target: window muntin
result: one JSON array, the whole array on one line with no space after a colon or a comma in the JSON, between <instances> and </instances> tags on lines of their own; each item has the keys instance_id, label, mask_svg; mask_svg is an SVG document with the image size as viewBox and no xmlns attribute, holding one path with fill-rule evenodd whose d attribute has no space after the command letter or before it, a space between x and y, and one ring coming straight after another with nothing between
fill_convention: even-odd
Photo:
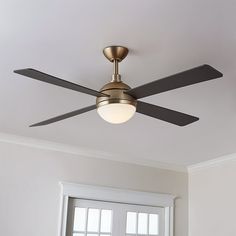
<instances>
[{"instance_id":1,"label":"window muntin","mask_svg":"<svg viewBox=\"0 0 236 236\"><path fill-rule=\"evenodd\" d=\"M148 206L117 203L100 201L77 199L69 199L69 208L67 230L66 236L164 236L164 208L160 207L152 207Z\"/></svg>"},{"instance_id":2,"label":"window muntin","mask_svg":"<svg viewBox=\"0 0 236 236\"><path fill-rule=\"evenodd\" d=\"M127 212L126 223L126 235L158 235L159 233L159 216L156 212L156 214L153 213L151 214L139 212Z\"/></svg>"},{"instance_id":3,"label":"window muntin","mask_svg":"<svg viewBox=\"0 0 236 236\"><path fill-rule=\"evenodd\" d=\"M111 236L112 222L112 210L109 209L84 207L79 207L75 206L74 208L73 221L73 236Z\"/></svg>"}]
</instances>

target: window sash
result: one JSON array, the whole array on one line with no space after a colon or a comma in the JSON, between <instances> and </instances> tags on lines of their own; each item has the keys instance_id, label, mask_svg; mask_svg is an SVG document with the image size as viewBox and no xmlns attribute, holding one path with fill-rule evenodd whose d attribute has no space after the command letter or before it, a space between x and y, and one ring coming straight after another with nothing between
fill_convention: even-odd
<instances>
[{"instance_id":1,"label":"window sash","mask_svg":"<svg viewBox=\"0 0 236 236\"><path fill-rule=\"evenodd\" d=\"M159 232L158 236L164 236L165 224L165 209L162 207L155 207L140 205L120 203L109 202L89 200L70 198L69 201L67 228L66 236L73 236L73 233L82 233L86 236L89 234L98 235L125 236L149 236L148 232L147 230L147 234L138 234L138 232L131 234L126 232L127 212L143 213L152 214L158 214L159 218L159 225L158 223L159 229L158 227ZM74 211L76 207L85 208L89 209L89 208L109 210L112 210L112 226L111 233L104 233L99 230L95 233L94 231L90 232L85 229L85 231L73 231L74 217Z\"/></svg>"}]
</instances>

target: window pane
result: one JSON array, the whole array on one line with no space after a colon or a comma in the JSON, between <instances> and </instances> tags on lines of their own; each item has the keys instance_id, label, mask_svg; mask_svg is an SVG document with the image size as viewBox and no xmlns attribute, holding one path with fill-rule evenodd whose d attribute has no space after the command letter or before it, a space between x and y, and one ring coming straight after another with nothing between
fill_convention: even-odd
<instances>
[{"instance_id":1,"label":"window pane","mask_svg":"<svg viewBox=\"0 0 236 236\"><path fill-rule=\"evenodd\" d=\"M137 213L135 212L127 212L127 216L126 229L126 233L129 234L136 234L136 227Z\"/></svg>"},{"instance_id":2,"label":"window pane","mask_svg":"<svg viewBox=\"0 0 236 236\"><path fill-rule=\"evenodd\" d=\"M99 209L89 209L88 214L88 222L87 231L96 232L98 232L99 218ZM96 236L95 234L94 236Z\"/></svg>"},{"instance_id":3,"label":"window pane","mask_svg":"<svg viewBox=\"0 0 236 236\"><path fill-rule=\"evenodd\" d=\"M102 210L101 213L101 230L99 231L107 233L111 232L111 225L112 211L110 210Z\"/></svg>"},{"instance_id":4,"label":"window pane","mask_svg":"<svg viewBox=\"0 0 236 236\"><path fill-rule=\"evenodd\" d=\"M75 208L74 217L74 231L85 231L86 214L86 208L81 208L77 207Z\"/></svg>"},{"instance_id":5,"label":"window pane","mask_svg":"<svg viewBox=\"0 0 236 236\"><path fill-rule=\"evenodd\" d=\"M100 236L111 236L111 234L100 234Z\"/></svg>"},{"instance_id":6,"label":"window pane","mask_svg":"<svg viewBox=\"0 0 236 236\"><path fill-rule=\"evenodd\" d=\"M158 225L159 221L158 223L159 219L159 216L156 214L150 214L149 217L149 234L152 235L158 235L159 231L159 223Z\"/></svg>"},{"instance_id":7,"label":"window pane","mask_svg":"<svg viewBox=\"0 0 236 236\"><path fill-rule=\"evenodd\" d=\"M78 233L74 233L73 236L84 236L84 234Z\"/></svg>"},{"instance_id":8,"label":"window pane","mask_svg":"<svg viewBox=\"0 0 236 236\"><path fill-rule=\"evenodd\" d=\"M147 223L148 215L145 213L139 213L138 216L138 234L147 234Z\"/></svg>"}]
</instances>

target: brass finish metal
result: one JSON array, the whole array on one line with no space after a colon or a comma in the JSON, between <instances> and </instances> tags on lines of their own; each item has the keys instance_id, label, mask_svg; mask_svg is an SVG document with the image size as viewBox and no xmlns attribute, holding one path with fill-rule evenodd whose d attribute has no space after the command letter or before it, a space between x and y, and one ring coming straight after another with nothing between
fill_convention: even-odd
<instances>
[{"instance_id":1,"label":"brass finish metal","mask_svg":"<svg viewBox=\"0 0 236 236\"><path fill-rule=\"evenodd\" d=\"M106 105L113 103L128 104L132 105L136 107L137 103L136 99L130 95L129 94L125 94L124 91L126 91L130 89L130 87L126 84L121 81L121 77L119 73L119 62L120 62L126 57L128 53L128 49L126 47L120 46L110 46L105 48L104 48L103 52L105 56L109 61L113 62L113 70L112 81L103 86L100 90L100 92L108 95L110 96L101 96L97 97L96 102L96 104L97 108Z\"/></svg>"},{"instance_id":2,"label":"brass finish metal","mask_svg":"<svg viewBox=\"0 0 236 236\"><path fill-rule=\"evenodd\" d=\"M121 77L119 73L119 64L118 60L114 60L113 63L113 69L112 82L121 82Z\"/></svg>"},{"instance_id":3,"label":"brass finish metal","mask_svg":"<svg viewBox=\"0 0 236 236\"><path fill-rule=\"evenodd\" d=\"M112 80L110 81L115 82L121 82L121 75L119 74L113 74L112 76Z\"/></svg>"},{"instance_id":4,"label":"brass finish metal","mask_svg":"<svg viewBox=\"0 0 236 236\"><path fill-rule=\"evenodd\" d=\"M108 93L106 92L113 89L128 90L131 88L128 85L123 82L110 82L108 83L102 87L99 91L101 92L102 91L106 94Z\"/></svg>"},{"instance_id":5,"label":"brass finish metal","mask_svg":"<svg viewBox=\"0 0 236 236\"><path fill-rule=\"evenodd\" d=\"M120 63L116 60L114 60L113 63L113 74L119 74L119 64L117 63Z\"/></svg>"},{"instance_id":6,"label":"brass finish metal","mask_svg":"<svg viewBox=\"0 0 236 236\"><path fill-rule=\"evenodd\" d=\"M113 62L114 60L118 60L116 61L121 62L127 55L129 51L128 48L121 46L110 46L105 48L104 47L103 52L104 54L107 59L111 62Z\"/></svg>"},{"instance_id":7,"label":"brass finish metal","mask_svg":"<svg viewBox=\"0 0 236 236\"><path fill-rule=\"evenodd\" d=\"M102 88L101 88L100 92L102 92L110 96L108 97L102 96L97 98L96 102L97 108L101 106L106 105L113 103L131 104L132 105L136 107L137 101L133 97L129 95L124 93L124 91L129 90L130 88L128 85L122 82L111 82L107 84Z\"/></svg>"},{"instance_id":8,"label":"brass finish metal","mask_svg":"<svg viewBox=\"0 0 236 236\"><path fill-rule=\"evenodd\" d=\"M119 73L119 62L121 62L127 55L129 51L128 48L121 46L110 46L103 49L103 52L105 56L109 61L113 62L113 69L112 82L121 82L121 77Z\"/></svg>"}]
</instances>

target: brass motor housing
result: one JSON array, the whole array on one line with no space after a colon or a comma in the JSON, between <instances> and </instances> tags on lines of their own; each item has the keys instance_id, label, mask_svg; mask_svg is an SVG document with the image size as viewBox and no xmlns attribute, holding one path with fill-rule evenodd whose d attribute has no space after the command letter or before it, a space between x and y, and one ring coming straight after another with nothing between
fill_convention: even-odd
<instances>
[{"instance_id":1,"label":"brass motor housing","mask_svg":"<svg viewBox=\"0 0 236 236\"><path fill-rule=\"evenodd\" d=\"M128 104L132 105L136 107L137 104L136 99L129 95L123 92L130 89L130 87L126 84L122 82L118 82L114 81L115 82L110 82L101 88L100 92L101 92L111 96L108 97L106 96L97 97L96 102L97 108L102 106L114 103Z\"/></svg>"}]
</instances>

